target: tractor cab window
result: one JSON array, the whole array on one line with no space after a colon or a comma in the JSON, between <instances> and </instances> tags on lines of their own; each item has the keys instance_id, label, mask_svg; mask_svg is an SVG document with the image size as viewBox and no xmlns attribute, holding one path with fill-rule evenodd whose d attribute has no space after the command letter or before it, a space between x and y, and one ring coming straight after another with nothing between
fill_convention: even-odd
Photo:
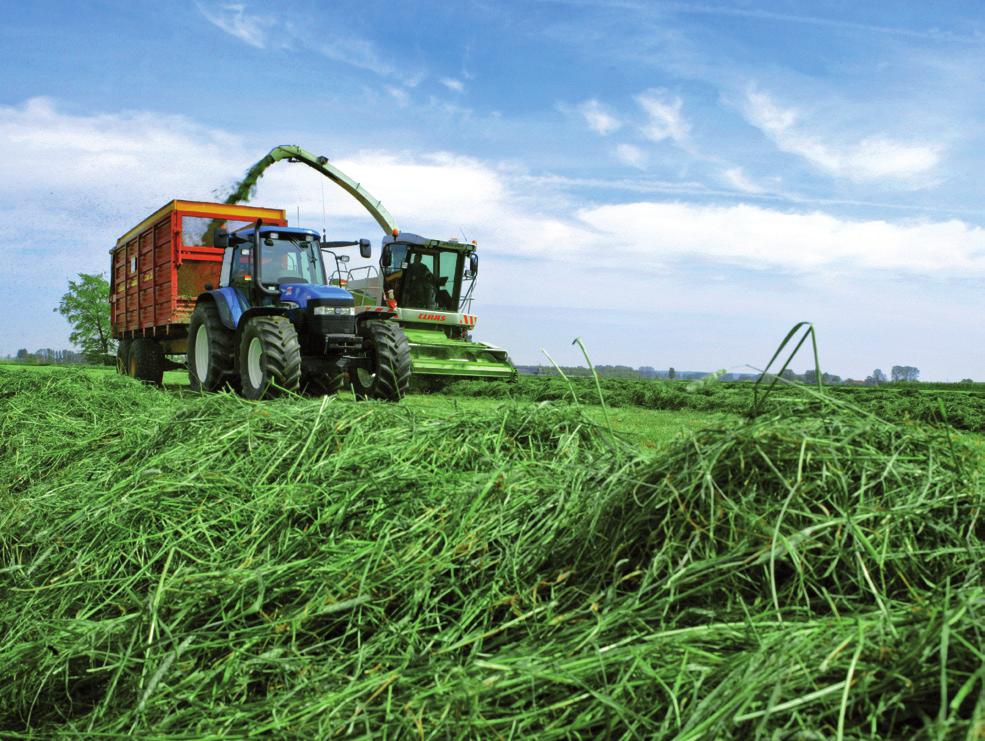
<instances>
[{"instance_id":1,"label":"tractor cab window","mask_svg":"<svg viewBox=\"0 0 985 741\"><path fill-rule=\"evenodd\" d=\"M266 285L276 285L294 283L304 283L322 285L326 284L318 241L314 238L309 239L304 235L279 235L272 233L265 235L261 249L260 280Z\"/></svg>"},{"instance_id":2,"label":"tractor cab window","mask_svg":"<svg viewBox=\"0 0 985 741\"><path fill-rule=\"evenodd\" d=\"M236 285L241 285L252 280L252 265L251 260L252 250L252 246L245 245L235 248L232 257L230 279L231 284Z\"/></svg>"},{"instance_id":3,"label":"tractor cab window","mask_svg":"<svg viewBox=\"0 0 985 741\"><path fill-rule=\"evenodd\" d=\"M313 237L309 240L305 235L278 236L273 235L265 235L261 248L260 279L264 285L276 285L294 283L305 283L325 286L326 282L318 241ZM235 285L248 284L252 279L253 272L254 246L251 240L235 247L233 252L230 275L230 282Z\"/></svg>"}]
</instances>

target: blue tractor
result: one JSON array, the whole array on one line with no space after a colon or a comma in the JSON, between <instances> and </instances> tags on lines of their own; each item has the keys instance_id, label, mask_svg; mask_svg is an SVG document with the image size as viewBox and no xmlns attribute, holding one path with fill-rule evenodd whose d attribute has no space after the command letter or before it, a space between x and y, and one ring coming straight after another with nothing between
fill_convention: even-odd
<instances>
[{"instance_id":1,"label":"blue tractor","mask_svg":"<svg viewBox=\"0 0 985 741\"><path fill-rule=\"evenodd\" d=\"M206 291L198 296L189 324L187 357L191 387L196 390L214 391L227 386L238 390L248 399L260 399L305 388L319 392L332 392L350 382L357 397L396 401L408 391L411 374L410 346L401 328L384 312L355 314L353 296L346 290L329 284L322 253L325 248L359 244L363 257L370 257L369 241L327 243L320 241L318 233L310 229L263 225L259 222L231 233L216 231L212 244L224 249L219 287L206 285Z\"/></svg>"}]
</instances>

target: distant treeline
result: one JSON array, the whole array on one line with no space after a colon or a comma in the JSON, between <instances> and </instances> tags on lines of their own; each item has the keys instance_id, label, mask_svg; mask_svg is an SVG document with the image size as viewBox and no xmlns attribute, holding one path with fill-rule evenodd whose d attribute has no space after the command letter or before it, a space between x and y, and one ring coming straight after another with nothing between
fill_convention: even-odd
<instances>
[{"instance_id":1,"label":"distant treeline","mask_svg":"<svg viewBox=\"0 0 985 741\"><path fill-rule=\"evenodd\" d=\"M14 357L6 356L5 360L25 364L78 364L87 362L83 354L69 349L56 350L51 348L40 348L31 353L26 348L19 349Z\"/></svg>"},{"instance_id":2,"label":"distant treeline","mask_svg":"<svg viewBox=\"0 0 985 741\"><path fill-rule=\"evenodd\" d=\"M709 376L709 371L679 371L672 367L662 370L647 366L635 368L622 365L598 365L594 367L602 377L643 380L697 380ZM912 366L903 366L895 365L888 375L880 369L876 369L864 379L843 378L839 375L822 372L822 384L827 385L837 385L841 384L854 385L876 386L888 383L911 383L919 381L920 370ZM516 365L518 372L523 375L538 376L559 376L557 368L551 365ZM812 368L799 373L787 368L782 374L785 379L816 385L817 379L816 371ZM726 381L755 381L760 374L751 373L720 373L719 380ZM590 369L583 366L561 366L561 372L570 377L584 377L592 375ZM959 383L966 384L974 384L973 379L965 378Z\"/></svg>"}]
</instances>

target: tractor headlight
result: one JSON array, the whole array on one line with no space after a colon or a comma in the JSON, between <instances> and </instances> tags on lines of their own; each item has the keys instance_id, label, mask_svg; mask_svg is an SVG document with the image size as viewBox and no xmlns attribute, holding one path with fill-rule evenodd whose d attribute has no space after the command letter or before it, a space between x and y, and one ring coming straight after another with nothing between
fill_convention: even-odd
<instances>
[{"instance_id":1,"label":"tractor headlight","mask_svg":"<svg viewBox=\"0 0 985 741\"><path fill-rule=\"evenodd\" d=\"M353 307L342 307L320 306L315 306L312 313L316 316L332 316L336 315L347 316L354 316L355 312Z\"/></svg>"}]
</instances>

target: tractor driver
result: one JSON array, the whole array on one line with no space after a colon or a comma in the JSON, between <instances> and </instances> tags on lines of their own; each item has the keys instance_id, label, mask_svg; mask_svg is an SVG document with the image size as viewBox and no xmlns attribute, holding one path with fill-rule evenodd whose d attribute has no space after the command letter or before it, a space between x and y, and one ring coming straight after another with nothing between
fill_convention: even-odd
<instances>
[{"instance_id":1,"label":"tractor driver","mask_svg":"<svg viewBox=\"0 0 985 741\"><path fill-rule=\"evenodd\" d=\"M264 283L300 282L301 278L292 268L289 252L267 249L261 251L261 275Z\"/></svg>"}]
</instances>

